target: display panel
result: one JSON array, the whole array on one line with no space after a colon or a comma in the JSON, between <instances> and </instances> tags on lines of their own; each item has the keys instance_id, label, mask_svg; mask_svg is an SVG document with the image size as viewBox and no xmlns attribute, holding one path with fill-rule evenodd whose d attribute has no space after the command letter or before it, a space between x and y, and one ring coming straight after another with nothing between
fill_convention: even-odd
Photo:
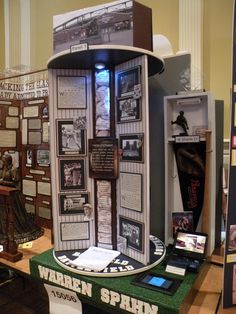
<instances>
[{"instance_id":1,"label":"display panel","mask_svg":"<svg viewBox=\"0 0 236 314\"><path fill-rule=\"evenodd\" d=\"M206 251L207 247L207 234L194 232L193 233L185 232L178 232L174 243L174 251L179 253L177 254L179 254L193 258L204 258L205 256Z\"/></svg>"}]
</instances>

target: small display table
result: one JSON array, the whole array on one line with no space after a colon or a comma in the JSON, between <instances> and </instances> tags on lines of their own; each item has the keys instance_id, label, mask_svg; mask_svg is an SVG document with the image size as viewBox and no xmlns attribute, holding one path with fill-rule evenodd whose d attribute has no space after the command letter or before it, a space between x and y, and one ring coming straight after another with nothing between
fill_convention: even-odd
<instances>
[{"instance_id":1,"label":"small display table","mask_svg":"<svg viewBox=\"0 0 236 314\"><path fill-rule=\"evenodd\" d=\"M4 206L2 212L2 224L4 237L5 239L3 245L3 250L0 254L0 258L3 258L12 262L14 262L19 261L22 257L22 253L17 251L17 243L15 242L14 233L14 213L13 204L14 196L17 191L17 189L13 187L0 185L0 197L2 197L4 202Z\"/></svg>"}]
</instances>

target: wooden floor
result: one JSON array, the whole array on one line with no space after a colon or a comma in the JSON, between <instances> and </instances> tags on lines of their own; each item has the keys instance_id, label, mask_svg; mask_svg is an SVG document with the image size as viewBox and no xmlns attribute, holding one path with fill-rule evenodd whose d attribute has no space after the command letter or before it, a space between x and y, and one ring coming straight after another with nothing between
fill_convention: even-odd
<instances>
[{"instance_id":1,"label":"wooden floor","mask_svg":"<svg viewBox=\"0 0 236 314\"><path fill-rule=\"evenodd\" d=\"M29 259L33 256L41 253L52 247L51 240L51 234L50 230L45 229L45 234L40 238L32 242L32 247L19 249L23 254L23 259L16 263L12 263L0 258L0 265L6 269L10 269L14 271L13 274L15 274L11 280L3 285L1 283L1 275L0 278L0 314L48 314L49 312L47 295L41 283L32 280L30 277L26 278L30 273L29 268ZM223 272L222 261L222 250L216 251L211 261L217 264L209 263L207 265L207 272L198 288L198 292L188 312L190 314L236 314L236 308L222 309L221 303L222 281ZM85 313L98 314L102 314L102 312L98 311L91 307L87 307Z\"/></svg>"}]
</instances>

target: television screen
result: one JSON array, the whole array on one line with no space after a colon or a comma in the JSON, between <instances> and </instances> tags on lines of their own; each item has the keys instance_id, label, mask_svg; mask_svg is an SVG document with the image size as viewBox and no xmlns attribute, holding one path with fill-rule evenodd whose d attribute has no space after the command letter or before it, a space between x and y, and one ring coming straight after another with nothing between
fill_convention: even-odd
<instances>
[{"instance_id":1,"label":"television screen","mask_svg":"<svg viewBox=\"0 0 236 314\"><path fill-rule=\"evenodd\" d=\"M179 251L180 250L186 253L188 254L186 255L191 255L191 253L193 253L193 257L200 256L204 257L206 249L207 243L207 236L206 234L194 232L195 233L183 232L178 232L175 241L174 248L178 250Z\"/></svg>"}]
</instances>

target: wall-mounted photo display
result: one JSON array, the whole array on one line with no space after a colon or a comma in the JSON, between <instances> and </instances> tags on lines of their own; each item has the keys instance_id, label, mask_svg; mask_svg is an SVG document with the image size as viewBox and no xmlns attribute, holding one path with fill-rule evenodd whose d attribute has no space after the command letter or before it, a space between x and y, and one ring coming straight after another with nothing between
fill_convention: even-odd
<instances>
[{"instance_id":1,"label":"wall-mounted photo display","mask_svg":"<svg viewBox=\"0 0 236 314\"><path fill-rule=\"evenodd\" d=\"M51 194L51 184L47 182L43 182L39 181L37 183L37 188L38 194L50 196Z\"/></svg>"},{"instance_id":2,"label":"wall-mounted photo display","mask_svg":"<svg viewBox=\"0 0 236 314\"><path fill-rule=\"evenodd\" d=\"M144 228L144 224L140 222L121 216L119 218L119 235L127 239L127 247L131 248L140 252L143 252L143 242Z\"/></svg>"},{"instance_id":3,"label":"wall-mounted photo display","mask_svg":"<svg viewBox=\"0 0 236 314\"><path fill-rule=\"evenodd\" d=\"M90 203L89 202L89 194L88 192L85 192L81 193L77 193L63 194L59 194L59 201L60 215L67 215L80 214L84 214L84 207L83 209L84 204Z\"/></svg>"},{"instance_id":4,"label":"wall-mounted photo display","mask_svg":"<svg viewBox=\"0 0 236 314\"><path fill-rule=\"evenodd\" d=\"M29 119L28 122L28 129L34 130L34 129L36 130L41 129L41 119Z\"/></svg>"},{"instance_id":5,"label":"wall-mounted photo display","mask_svg":"<svg viewBox=\"0 0 236 314\"><path fill-rule=\"evenodd\" d=\"M117 123L127 122L138 121L141 119L141 110L140 103L139 99L135 99L132 97L128 97L124 98L121 98L117 99Z\"/></svg>"},{"instance_id":6,"label":"wall-mounted photo display","mask_svg":"<svg viewBox=\"0 0 236 314\"><path fill-rule=\"evenodd\" d=\"M14 130L0 130L0 136L1 140L0 141L0 147L16 148L16 131Z\"/></svg>"},{"instance_id":7,"label":"wall-mounted photo display","mask_svg":"<svg viewBox=\"0 0 236 314\"><path fill-rule=\"evenodd\" d=\"M60 189L61 191L74 190L85 190L86 185L85 178L85 160L83 159L61 159L59 160L60 168Z\"/></svg>"},{"instance_id":8,"label":"wall-mounted photo display","mask_svg":"<svg viewBox=\"0 0 236 314\"><path fill-rule=\"evenodd\" d=\"M85 155L86 153L86 130L84 129L79 128L75 127L73 120L67 119L65 120L57 120L57 129L58 151L58 155L61 156L66 156L71 155L69 156L78 155Z\"/></svg>"},{"instance_id":9,"label":"wall-mounted photo display","mask_svg":"<svg viewBox=\"0 0 236 314\"><path fill-rule=\"evenodd\" d=\"M18 129L19 127L19 118L17 117L12 117L8 116L10 117L6 117L6 128L9 129Z\"/></svg>"},{"instance_id":10,"label":"wall-mounted photo display","mask_svg":"<svg viewBox=\"0 0 236 314\"><path fill-rule=\"evenodd\" d=\"M26 106L28 107L24 107L23 110L23 117L26 118L38 117L39 115L39 107L37 106Z\"/></svg>"},{"instance_id":11,"label":"wall-mounted photo display","mask_svg":"<svg viewBox=\"0 0 236 314\"><path fill-rule=\"evenodd\" d=\"M121 154L121 161L142 162L144 162L143 154L144 140L144 134L142 133L138 133L136 134L132 134L120 135L119 139Z\"/></svg>"},{"instance_id":12,"label":"wall-mounted photo display","mask_svg":"<svg viewBox=\"0 0 236 314\"><path fill-rule=\"evenodd\" d=\"M42 130L42 142L44 143L48 143L49 141L49 131L50 123L48 122L43 122L42 127L43 125Z\"/></svg>"},{"instance_id":13,"label":"wall-mounted photo display","mask_svg":"<svg viewBox=\"0 0 236 314\"><path fill-rule=\"evenodd\" d=\"M141 96L141 68L142 67L138 66L118 73L117 78L117 92L118 98L122 97L131 96L136 99L140 98Z\"/></svg>"},{"instance_id":14,"label":"wall-mounted photo display","mask_svg":"<svg viewBox=\"0 0 236 314\"><path fill-rule=\"evenodd\" d=\"M18 116L19 114L19 107L11 106L8 108L8 115L11 116Z\"/></svg>"},{"instance_id":15,"label":"wall-mounted photo display","mask_svg":"<svg viewBox=\"0 0 236 314\"><path fill-rule=\"evenodd\" d=\"M34 167L35 165L35 159L34 150L32 149L26 149L26 167Z\"/></svg>"},{"instance_id":16,"label":"wall-mounted photo display","mask_svg":"<svg viewBox=\"0 0 236 314\"><path fill-rule=\"evenodd\" d=\"M64 241L83 240L88 240L89 238L89 222L65 222L60 224L61 234L61 240Z\"/></svg>"},{"instance_id":17,"label":"wall-mounted photo display","mask_svg":"<svg viewBox=\"0 0 236 314\"><path fill-rule=\"evenodd\" d=\"M37 131L30 131L32 132L28 132L28 144L31 145L41 145L42 142L41 137L41 132Z\"/></svg>"},{"instance_id":18,"label":"wall-mounted photo display","mask_svg":"<svg viewBox=\"0 0 236 314\"><path fill-rule=\"evenodd\" d=\"M86 77L84 76L57 76L57 101L58 109L68 109L72 108L79 109L86 109L87 105L87 97L86 92L87 88Z\"/></svg>"},{"instance_id":19,"label":"wall-mounted photo display","mask_svg":"<svg viewBox=\"0 0 236 314\"><path fill-rule=\"evenodd\" d=\"M36 181L32 180L24 179L22 181L22 192L25 196L26 195L34 197L36 196Z\"/></svg>"},{"instance_id":20,"label":"wall-mounted photo display","mask_svg":"<svg viewBox=\"0 0 236 314\"><path fill-rule=\"evenodd\" d=\"M50 164L50 151L48 150L43 149L39 149L38 151L37 149L37 164L41 166L49 166Z\"/></svg>"},{"instance_id":21,"label":"wall-mounted photo display","mask_svg":"<svg viewBox=\"0 0 236 314\"><path fill-rule=\"evenodd\" d=\"M142 174L132 173L127 173L121 172L120 175L120 206L129 209L139 212L142 212Z\"/></svg>"},{"instance_id":22,"label":"wall-mounted photo display","mask_svg":"<svg viewBox=\"0 0 236 314\"><path fill-rule=\"evenodd\" d=\"M42 118L48 118L49 117L49 113L48 106L44 106L42 110Z\"/></svg>"}]
</instances>

